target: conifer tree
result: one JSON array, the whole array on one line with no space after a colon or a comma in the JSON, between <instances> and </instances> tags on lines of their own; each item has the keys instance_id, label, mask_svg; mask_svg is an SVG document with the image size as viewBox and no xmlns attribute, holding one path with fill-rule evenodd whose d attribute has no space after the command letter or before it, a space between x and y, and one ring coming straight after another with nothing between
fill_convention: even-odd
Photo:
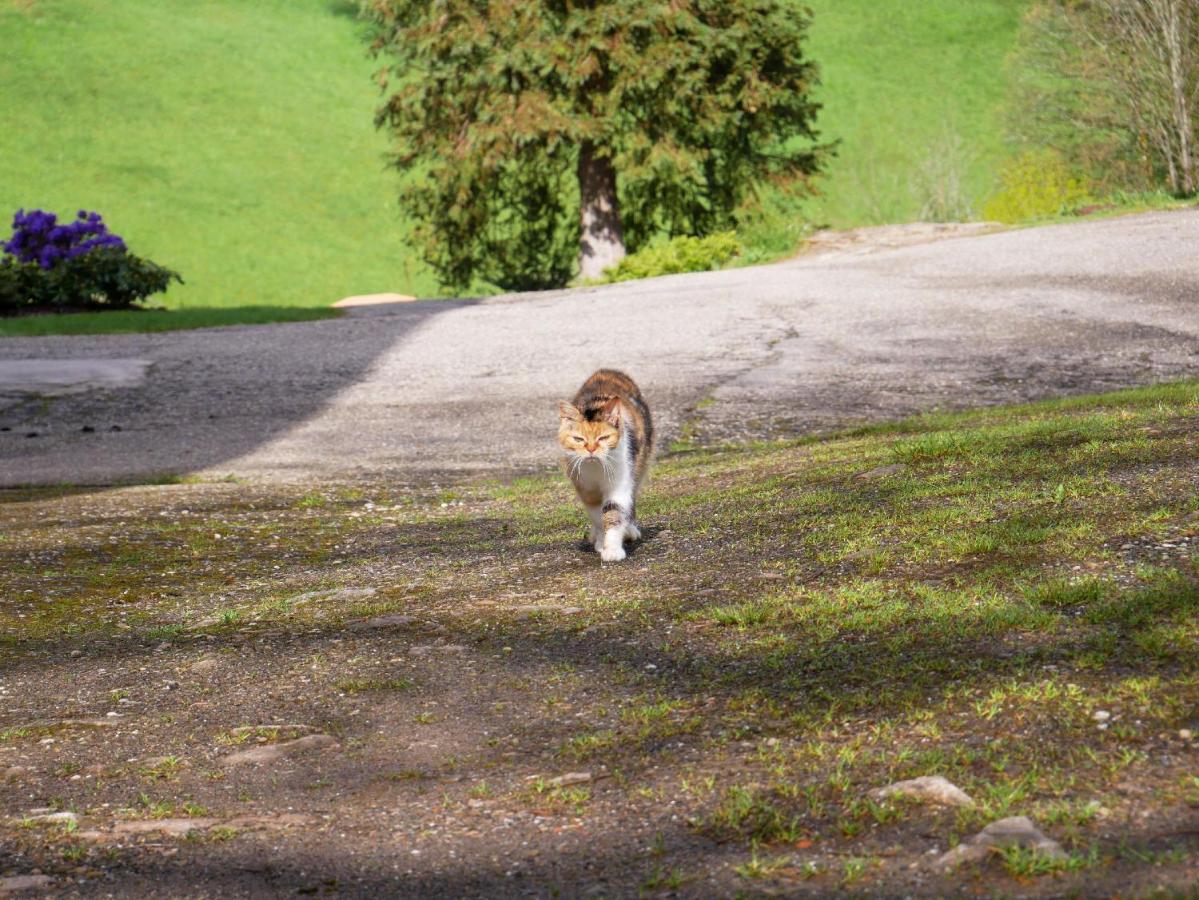
<instances>
[{"instance_id":1,"label":"conifer tree","mask_svg":"<svg viewBox=\"0 0 1199 900\"><path fill-rule=\"evenodd\" d=\"M738 210L758 185L771 180L793 187L818 172L823 154L813 127L818 107L809 96L818 74L803 48L810 12L784 0L362 0L375 52L387 60L379 79L387 99L376 117L395 137L394 163L402 174L400 203L414 223L413 238L445 285L463 290L480 279L515 290L561 286L576 273L591 279L654 235L702 235L735 225Z\"/></svg>"}]
</instances>

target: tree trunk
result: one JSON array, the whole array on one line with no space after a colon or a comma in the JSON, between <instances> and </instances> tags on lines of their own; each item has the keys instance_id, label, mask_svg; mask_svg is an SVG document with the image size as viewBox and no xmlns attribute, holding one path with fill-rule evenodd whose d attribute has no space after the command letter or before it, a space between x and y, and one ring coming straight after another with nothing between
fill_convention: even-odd
<instances>
[{"instance_id":1,"label":"tree trunk","mask_svg":"<svg viewBox=\"0 0 1199 900\"><path fill-rule=\"evenodd\" d=\"M616 188L616 174L609 157L597 155L597 150L591 142L586 141L579 147L578 176L580 195L580 221L581 227L579 265L582 279L599 279L606 269L617 264L625 255L619 204Z\"/></svg>"},{"instance_id":2,"label":"tree trunk","mask_svg":"<svg viewBox=\"0 0 1199 900\"><path fill-rule=\"evenodd\" d=\"M1184 59L1187 49L1184 45L1184 37L1180 17L1179 0L1169 0L1162 16L1163 35L1168 61L1173 120L1178 143L1178 160L1181 173L1181 188L1183 193L1190 194L1196 190L1196 184L1193 170L1192 129L1188 99L1188 87Z\"/></svg>"}]
</instances>

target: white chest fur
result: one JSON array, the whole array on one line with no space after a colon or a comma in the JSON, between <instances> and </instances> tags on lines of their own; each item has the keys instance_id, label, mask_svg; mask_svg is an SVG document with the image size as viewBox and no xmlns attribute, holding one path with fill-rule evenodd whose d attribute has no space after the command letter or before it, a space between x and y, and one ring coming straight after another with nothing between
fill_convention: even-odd
<instances>
[{"instance_id":1,"label":"white chest fur","mask_svg":"<svg viewBox=\"0 0 1199 900\"><path fill-rule=\"evenodd\" d=\"M581 489L590 492L598 492L606 499L626 503L631 501L634 489L634 477L630 449L624 433L619 442L607 456L606 465L597 459L585 459L577 469L577 480Z\"/></svg>"}]
</instances>

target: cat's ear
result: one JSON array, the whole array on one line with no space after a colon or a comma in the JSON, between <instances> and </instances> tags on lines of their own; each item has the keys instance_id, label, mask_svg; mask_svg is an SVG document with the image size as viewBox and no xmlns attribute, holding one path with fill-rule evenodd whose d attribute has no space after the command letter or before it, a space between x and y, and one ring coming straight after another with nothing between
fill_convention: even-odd
<instances>
[{"instance_id":1,"label":"cat's ear","mask_svg":"<svg viewBox=\"0 0 1199 900\"><path fill-rule=\"evenodd\" d=\"M569 421L581 421L583 417L581 412L573 405L565 401L560 401L558 406L561 419Z\"/></svg>"},{"instance_id":2,"label":"cat's ear","mask_svg":"<svg viewBox=\"0 0 1199 900\"><path fill-rule=\"evenodd\" d=\"M620 399L614 397L602 406L602 417L606 422L615 427L619 427L621 418Z\"/></svg>"}]
</instances>

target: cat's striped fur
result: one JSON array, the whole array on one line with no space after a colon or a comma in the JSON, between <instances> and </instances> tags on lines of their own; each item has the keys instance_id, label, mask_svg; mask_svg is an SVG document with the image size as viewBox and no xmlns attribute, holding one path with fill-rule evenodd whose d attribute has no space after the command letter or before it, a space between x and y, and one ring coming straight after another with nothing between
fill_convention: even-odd
<instances>
[{"instance_id":1,"label":"cat's striped fur","mask_svg":"<svg viewBox=\"0 0 1199 900\"><path fill-rule=\"evenodd\" d=\"M586 380L571 402L559 403L560 423L558 439L565 453L564 462L568 474L589 514L591 543L605 562L625 559L624 540L639 540L640 534L635 517L636 496L649 467L653 449L653 427L650 412L635 382L623 372L601 368Z\"/></svg>"}]
</instances>

